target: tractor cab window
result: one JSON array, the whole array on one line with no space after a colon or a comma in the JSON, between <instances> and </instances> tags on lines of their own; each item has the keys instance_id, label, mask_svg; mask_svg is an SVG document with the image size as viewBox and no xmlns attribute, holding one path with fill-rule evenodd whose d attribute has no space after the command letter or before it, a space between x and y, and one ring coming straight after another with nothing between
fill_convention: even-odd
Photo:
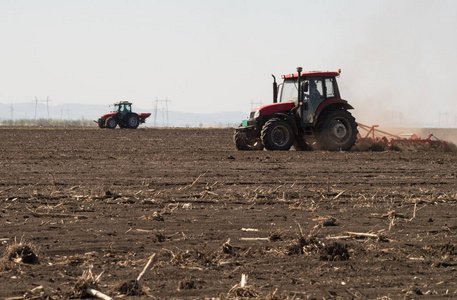
<instances>
[{"instance_id":1,"label":"tractor cab window","mask_svg":"<svg viewBox=\"0 0 457 300\"><path fill-rule=\"evenodd\" d=\"M131 112L131 106L127 104L123 105L123 112L128 113L126 112Z\"/></svg>"},{"instance_id":2,"label":"tractor cab window","mask_svg":"<svg viewBox=\"0 0 457 300\"><path fill-rule=\"evenodd\" d=\"M127 104L120 104L117 109L117 112L122 113L122 114L125 113L131 112L131 106Z\"/></svg>"},{"instance_id":3,"label":"tractor cab window","mask_svg":"<svg viewBox=\"0 0 457 300\"><path fill-rule=\"evenodd\" d=\"M307 78L303 77L301 82L301 86L303 91L303 100L310 100L313 102L320 102L323 98L324 92L323 94L322 78ZM282 88L281 97L281 102L292 101L297 103L298 99L298 89L297 78L291 78L285 80Z\"/></svg>"},{"instance_id":4,"label":"tractor cab window","mask_svg":"<svg viewBox=\"0 0 457 300\"><path fill-rule=\"evenodd\" d=\"M285 79L285 80L282 87L281 94L280 102L284 102L291 101L298 102L298 90L297 79L295 78L287 78L289 79Z\"/></svg>"},{"instance_id":5,"label":"tractor cab window","mask_svg":"<svg viewBox=\"0 0 457 300\"><path fill-rule=\"evenodd\" d=\"M322 80L319 78L310 78L308 81L308 98L313 102L318 102L322 99L323 93L322 84Z\"/></svg>"},{"instance_id":6,"label":"tractor cab window","mask_svg":"<svg viewBox=\"0 0 457 300\"><path fill-rule=\"evenodd\" d=\"M338 89L335 78L327 78L326 77L325 82L326 98L331 98L338 97L339 99Z\"/></svg>"}]
</instances>

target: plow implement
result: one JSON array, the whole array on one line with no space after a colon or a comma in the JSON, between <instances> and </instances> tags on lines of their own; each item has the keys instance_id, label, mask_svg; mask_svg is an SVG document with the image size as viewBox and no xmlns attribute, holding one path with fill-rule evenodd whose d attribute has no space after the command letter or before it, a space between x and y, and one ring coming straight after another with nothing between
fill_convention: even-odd
<instances>
[{"instance_id":1,"label":"plow implement","mask_svg":"<svg viewBox=\"0 0 457 300\"><path fill-rule=\"evenodd\" d=\"M359 132L358 137L356 142L360 145L364 144L367 145L376 145L378 150L384 150L397 149L403 146L408 146L411 148L416 148L425 146L432 148L440 148L445 152L447 146L447 142L439 139L434 134L429 134L427 138L421 138L414 133L400 134L394 134L384 131L378 129L379 125L374 125L370 126L358 123L358 128L365 132L363 134Z\"/></svg>"}]
</instances>

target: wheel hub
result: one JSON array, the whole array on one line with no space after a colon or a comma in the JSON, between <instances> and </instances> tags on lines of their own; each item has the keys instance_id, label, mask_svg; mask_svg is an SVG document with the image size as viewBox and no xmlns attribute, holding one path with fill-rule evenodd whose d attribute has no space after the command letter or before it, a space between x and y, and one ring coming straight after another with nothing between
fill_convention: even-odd
<instances>
[{"instance_id":1,"label":"wheel hub","mask_svg":"<svg viewBox=\"0 0 457 300\"><path fill-rule=\"evenodd\" d=\"M332 126L330 129L330 134L337 139L340 140L345 138L347 134L347 129L345 125L340 121L336 121Z\"/></svg>"},{"instance_id":2,"label":"wheel hub","mask_svg":"<svg viewBox=\"0 0 457 300\"><path fill-rule=\"evenodd\" d=\"M288 129L282 126L279 126L275 128L272 133L272 139L274 143L280 146L283 146L289 139L289 134Z\"/></svg>"}]
</instances>

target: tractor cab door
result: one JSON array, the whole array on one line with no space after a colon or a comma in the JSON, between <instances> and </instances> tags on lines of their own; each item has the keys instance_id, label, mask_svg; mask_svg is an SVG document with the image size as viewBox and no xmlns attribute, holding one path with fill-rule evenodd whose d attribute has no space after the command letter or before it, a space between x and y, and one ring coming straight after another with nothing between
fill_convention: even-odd
<instances>
[{"instance_id":1,"label":"tractor cab door","mask_svg":"<svg viewBox=\"0 0 457 300\"><path fill-rule=\"evenodd\" d=\"M325 99L323 89L323 82L322 78L305 78L301 84L303 92L303 103L300 110L302 122L305 124L313 124L314 120L315 113L318 107Z\"/></svg>"}]
</instances>

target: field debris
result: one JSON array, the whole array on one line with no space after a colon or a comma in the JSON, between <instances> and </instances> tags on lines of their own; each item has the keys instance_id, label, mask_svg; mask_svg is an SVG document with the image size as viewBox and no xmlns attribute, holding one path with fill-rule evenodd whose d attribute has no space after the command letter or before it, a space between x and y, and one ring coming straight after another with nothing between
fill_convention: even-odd
<instances>
[{"instance_id":1,"label":"field debris","mask_svg":"<svg viewBox=\"0 0 457 300\"><path fill-rule=\"evenodd\" d=\"M88 217L84 215L69 214L59 213L39 213L31 211L30 210L30 214L35 217L40 218L67 218L84 219L88 219Z\"/></svg>"},{"instance_id":2,"label":"field debris","mask_svg":"<svg viewBox=\"0 0 457 300\"><path fill-rule=\"evenodd\" d=\"M20 241L22 242L17 243L7 246L6 250L0 260L0 270L9 270L15 267L15 265L31 265L39 263L39 259L36 253L35 246L33 244L24 242Z\"/></svg>"},{"instance_id":3,"label":"field debris","mask_svg":"<svg viewBox=\"0 0 457 300\"><path fill-rule=\"evenodd\" d=\"M227 294L227 298L229 298L233 293L233 296L238 297L243 297L250 298L257 297L259 296L259 292L257 291L252 287L248 285L247 286L247 281L248 277L246 274L242 274L240 283L237 284L231 288Z\"/></svg>"},{"instance_id":4,"label":"field debris","mask_svg":"<svg viewBox=\"0 0 457 300\"><path fill-rule=\"evenodd\" d=\"M135 280L128 281L123 283L119 286L118 291L122 294L129 296L141 295L144 294L141 284L141 280L151 266L157 262L157 257L156 253L153 253L150 257L148 261L142 271Z\"/></svg>"},{"instance_id":5,"label":"field debris","mask_svg":"<svg viewBox=\"0 0 457 300\"><path fill-rule=\"evenodd\" d=\"M334 298L334 293L330 293L320 282L315 280L311 280L311 285L319 289L322 293L324 297L324 299L330 298Z\"/></svg>"},{"instance_id":6,"label":"field debris","mask_svg":"<svg viewBox=\"0 0 457 300\"><path fill-rule=\"evenodd\" d=\"M101 275L103 274L103 272L96 276L92 273L92 267L88 268L90 269L84 271L82 275L78 279L73 290L73 296L79 298L86 298L92 296L102 299L107 300L112 300L112 298L108 296L97 290Z\"/></svg>"}]
</instances>

